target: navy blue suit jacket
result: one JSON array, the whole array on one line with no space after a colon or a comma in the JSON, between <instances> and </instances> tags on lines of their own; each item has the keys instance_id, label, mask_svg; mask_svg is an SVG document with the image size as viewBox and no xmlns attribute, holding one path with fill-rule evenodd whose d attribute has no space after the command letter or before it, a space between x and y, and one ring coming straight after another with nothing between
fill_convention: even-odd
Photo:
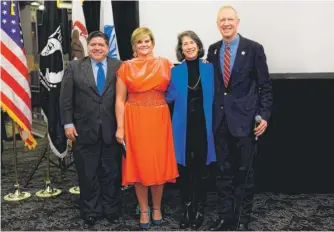
<instances>
[{"instance_id":1,"label":"navy blue suit jacket","mask_svg":"<svg viewBox=\"0 0 334 232\"><path fill-rule=\"evenodd\" d=\"M252 132L254 128L254 119L256 115L259 115L268 122L270 116L272 104L272 87L263 46L256 42L245 38L240 35L240 39L234 64L228 86L225 89L220 62L219 53L222 42L221 40L211 45L208 52L207 60L214 65L215 81L215 91L213 113L213 132L216 132L225 115L228 128L233 136L238 137L249 136Z\"/></svg>"}]
</instances>

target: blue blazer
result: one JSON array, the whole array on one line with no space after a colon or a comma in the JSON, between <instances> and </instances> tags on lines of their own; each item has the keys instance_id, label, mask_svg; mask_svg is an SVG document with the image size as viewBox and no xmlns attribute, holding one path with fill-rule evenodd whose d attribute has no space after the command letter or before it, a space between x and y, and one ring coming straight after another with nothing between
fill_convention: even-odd
<instances>
[{"instance_id":1,"label":"blue blazer","mask_svg":"<svg viewBox=\"0 0 334 232\"><path fill-rule=\"evenodd\" d=\"M172 119L172 124L174 143L177 163L181 165L186 166L185 158L186 146L187 103L188 89L188 71L186 62L184 62L179 65L172 68L171 75L171 80L167 91L165 97L168 103L174 102L174 109ZM203 102L207 133L207 159L206 164L216 161L216 159L212 129L212 117L214 94L214 72L213 65L208 63L204 64L202 60L199 60L199 65L203 95Z\"/></svg>"}]
</instances>

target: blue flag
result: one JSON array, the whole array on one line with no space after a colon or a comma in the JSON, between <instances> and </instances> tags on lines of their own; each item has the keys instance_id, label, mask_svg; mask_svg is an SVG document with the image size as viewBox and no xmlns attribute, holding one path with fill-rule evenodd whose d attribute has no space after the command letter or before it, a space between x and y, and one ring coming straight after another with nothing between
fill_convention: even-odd
<instances>
[{"instance_id":1,"label":"blue flag","mask_svg":"<svg viewBox=\"0 0 334 232\"><path fill-rule=\"evenodd\" d=\"M110 0L101 0L100 17L100 30L102 31L108 36L109 40L109 51L108 56L112 57L113 58L119 58L119 54L118 49L116 35L113 17L112 5Z\"/></svg>"}]
</instances>

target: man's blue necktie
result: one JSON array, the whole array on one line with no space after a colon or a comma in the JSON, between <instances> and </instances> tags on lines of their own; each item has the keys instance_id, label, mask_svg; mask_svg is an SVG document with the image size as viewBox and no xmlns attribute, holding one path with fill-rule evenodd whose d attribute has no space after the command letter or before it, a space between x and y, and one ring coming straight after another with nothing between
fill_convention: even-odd
<instances>
[{"instance_id":1,"label":"man's blue necktie","mask_svg":"<svg viewBox=\"0 0 334 232\"><path fill-rule=\"evenodd\" d=\"M103 68L103 64L100 62L101 63L97 63L98 68L97 77L97 88L100 95L102 94L104 88L105 82L105 73Z\"/></svg>"}]
</instances>

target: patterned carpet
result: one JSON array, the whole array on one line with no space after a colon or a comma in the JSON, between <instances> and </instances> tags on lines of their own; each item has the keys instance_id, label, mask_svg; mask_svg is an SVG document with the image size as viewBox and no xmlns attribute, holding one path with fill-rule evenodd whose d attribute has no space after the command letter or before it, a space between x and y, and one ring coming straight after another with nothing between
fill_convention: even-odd
<instances>
[{"instance_id":1,"label":"patterned carpet","mask_svg":"<svg viewBox=\"0 0 334 232\"><path fill-rule=\"evenodd\" d=\"M12 142L6 142L3 157L3 161L6 168L6 176L2 176L1 187L2 200L1 203L1 231L8 231L17 230L24 231L79 230L83 229L79 214L77 203L78 196L70 194L68 189L76 184L76 174L72 166L67 173L61 173L58 168L51 166L51 174L53 186L62 189L63 193L57 197L44 199L36 197L35 193L44 188L44 181L46 166L46 161L43 161L27 187L21 190L30 192L32 196L25 200L17 202L8 202L3 200L3 196L9 193L13 190L14 178L13 167ZM307 194L291 195L276 193L258 193L256 197L254 206L253 221L250 225L251 229L259 231L268 230L272 231L283 230L309 230L316 231L321 230L325 231L334 230L334 194ZM101 231L114 230L131 231L138 230L138 219L135 214L136 202L132 188L123 192L122 200L123 208L121 225L110 225L105 219L98 221L96 225L93 229ZM178 223L182 210L178 191L175 186L171 185L166 187L163 199L163 206L164 222L162 227L151 227L151 230L178 230ZM18 170L20 182L23 186L38 161L40 154L40 150L45 143L40 139L38 148L34 151L28 151L22 147L21 142L18 142ZM214 192L210 192L208 199L206 211L206 219L201 230L206 230L208 221L214 219L216 214L217 197ZM57 159L53 154L52 158L57 164Z\"/></svg>"}]
</instances>

